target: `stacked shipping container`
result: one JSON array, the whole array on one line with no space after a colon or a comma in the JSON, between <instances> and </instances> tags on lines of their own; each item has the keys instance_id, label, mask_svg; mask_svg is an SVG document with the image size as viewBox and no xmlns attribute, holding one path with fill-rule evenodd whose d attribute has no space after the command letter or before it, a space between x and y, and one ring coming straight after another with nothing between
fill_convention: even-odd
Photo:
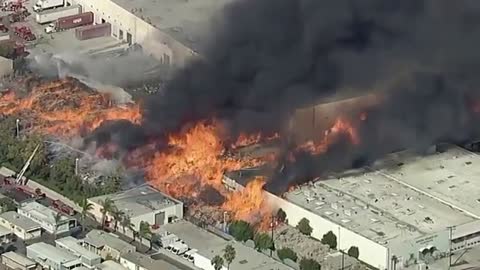
<instances>
[{"instance_id":1,"label":"stacked shipping container","mask_svg":"<svg viewBox=\"0 0 480 270\"><path fill-rule=\"evenodd\" d=\"M78 40L84 40L101 37L111 35L111 24L109 23L102 23L104 24L90 25L89 25L78 28L75 29L75 35Z\"/></svg>"},{"instance_id":2,"label":"stacked shipping container","mask_svg":"<svg viewBox=\"0 0 480 270\"><path fill-rule=\"evenodd\" d=\"M93 24L94 14L91 12L87 12L76 15L75 15L59 18L56 22L55 28L56 26L57 30L60 30L69 29L81 26Z\"/></svg>"}]
</instances>

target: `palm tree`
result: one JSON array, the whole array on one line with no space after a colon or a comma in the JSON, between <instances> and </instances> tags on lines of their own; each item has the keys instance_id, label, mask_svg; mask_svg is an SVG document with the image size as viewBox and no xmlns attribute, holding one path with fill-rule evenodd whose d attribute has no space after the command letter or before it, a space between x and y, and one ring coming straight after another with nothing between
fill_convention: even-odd
<instances>
[{"instance_id":1,"label":"palm tree","mask_svg":"<svg viewBox=\"0 0 480 270\"><path fill-rule=\"evenodd\" d=\"M114 202L109 198L104 199L106 200L101 201L102 210L101 208L102 218L101 223L102 229L105 229L105 223L107 214L111 213L113 209L114 205Z\"/></svg>"},{"instance_id":2,"label":"palm tree","mask_svg":"<svg viewBox=\"0 0 480 270\"><path fill-rule=\"evenodd\" d=\"M126 229L128 229L132 231L134 231L134 226L131 222L131 217L126 214L125 213L120 221L120 225L121 225L123 230L123 234L126 234Z\"/></svg>"},{"instance_id":3,"label":"palm tree","mask_svg":"<svg viewBox=\"0 0 480 270\"><path fill-rule=\"evenodd\" d=\"M114 206L111 211L112 211L111 213L114 220L114 231L116 231L118 227L118 223L124 218L122 217L126 214L121 210Z\"/></svg>"},{"instance_id":4,"label":"palm tree","mask_svg":"<svg viewBox=\"0 0 480 270\"><path fill-rule=\"evenodd\" d=\"M150 237L152 234L149 223L144 221L143 221L141 222L140 223L139 230L140 242L142 242L142 239L147 239L152 237Z\"/></svg>"},{"instance_id":5,"label":"palm tree","mask_svg":"<svg viewBox=\"0 0 480 270\"><path fill-rule=\"evenodd\" d=\"M53 217L54 217L54 222L55 220L54 227L54 239L56 239L57 235L57 233L59 225L58 225L60 222L63 216L62 213L58 212L56 212Z\"/></svg>"},{"instance_id":6,"label":"palm tree","mask_svg":"<svg viewBox=\"0 0 480 270\"><path fill-rule=\"evenodd\" d=\"M223 258L220 256L217 255L212 258L211 263L215 270L221 270L223 266L224 262Z\"/></svg>"},{"instance_id":7,"label":"palm tree","mask_svg":"<svg viewBox=\"0 0 480 270\"><path fill-rule=\"evenodd\" d=\"M88 215L89 215L89 211L93 209L93 204L89 202L88 202L87 198L84 197L80 202L80 207L82 208L81 215L82 230L86 229L85 228L85 220Z\"/></svg>"},{"instance_id":8,"label":"palm tree","mask_svg":"<svg viewBox=\"0 0 480 270\"><path fill-rule=\"evenodd\" d=\"M227 245L224 250L223 258L224 258L227 264L227 269L229 269L231 263L232 263L236 256L236 252L233 246L231 245Z\"/></svg>"}]
</instances>

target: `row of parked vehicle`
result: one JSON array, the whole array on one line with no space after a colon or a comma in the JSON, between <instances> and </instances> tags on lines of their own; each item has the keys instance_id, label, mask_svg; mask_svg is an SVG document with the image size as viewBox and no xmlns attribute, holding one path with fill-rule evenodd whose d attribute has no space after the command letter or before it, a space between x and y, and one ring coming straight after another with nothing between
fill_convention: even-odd
<instances>
[{"instance_id":1,"label":"row of parked vehicle","mask_svg":"<svg viewBox=\"0 0 480 270\"><path fill-rule=\"evenodd\" d=\"M179 239L176 235L167 233L167 234L161 237L160 239L160 243L161 247L162 247L176 255L180 256L184 259L189 261L193 263L194 261L194 256L198 251L199 250L189 248L189 247L183 240Z\"/></svg>"}]
</instances>

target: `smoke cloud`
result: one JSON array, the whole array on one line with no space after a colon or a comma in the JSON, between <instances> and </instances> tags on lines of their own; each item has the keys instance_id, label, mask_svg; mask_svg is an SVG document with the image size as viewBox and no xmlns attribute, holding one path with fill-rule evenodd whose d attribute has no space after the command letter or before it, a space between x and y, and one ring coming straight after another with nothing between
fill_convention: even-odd
<instances>
[{"instance_id":1,"label":"smoke cloud","mask_svg":"<svg viewBox=\"0 0 480 270\"><path fill-rule=\"evenodd\" d=\"M321 102L325 98L341 95L348 90L360 95L377 89L384 97L384 103L370 111L367 120L359 126L363 142L358 147L346 147L343 139L320 158L306 157L289 169L295 179L310 176L329 169L359 165L395 149L412 148L420 149L439 141L462 141L478 134L474 124L478 122L468 105L476 95L480 84L477 72L480 67L480 2L469 0L346 0L328 1L306 0L242 0L229 5L214 22L214 31L205 55L205 60L195 61L175 74L162 93L145 100L144 109L145 121L143 125L148 133L163 134L178 130L185 122L215 117L227 120L230 133L281 130L295 108Z\"/></svg>"}]
</instances>

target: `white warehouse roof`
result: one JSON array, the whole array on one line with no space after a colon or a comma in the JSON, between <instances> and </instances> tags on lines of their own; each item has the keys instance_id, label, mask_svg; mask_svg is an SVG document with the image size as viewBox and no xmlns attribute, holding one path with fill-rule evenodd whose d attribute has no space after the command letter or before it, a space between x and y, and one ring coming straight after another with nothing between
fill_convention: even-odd
<instances>
[{"instance_id":1,"label":"white warehouse roof","mask_svg":"<svg viewBox=\"0 0 480 270\"><path fill-rule=\"evenodd\" d=\"M117 4L132 13L150 23L155 27L170 35L181 43L194 51L201 52L205 41L205 37L210 31L210 19L214 16L215 12L223 8L225 4L233 1L229 0L208 0L196 1L174 0L112 0Z\"/></svg>"},{"instance_id":2,"label":"white warehouse roof","mask_svg":"<svg viewBox=\"0 0 480 270\"><path fill-rule=\"evenodd\" d=\"M449 226L459 226L459 228L470 228L464 224L476 223L479 215L480 197L480 167L471 164L480 164L480 156L454 146L448 146L445 151L425 156L420 156L408 151L393 154L365 169L346 172L341 175L325 179L301 186L285 194L286 199L342 226L379 243L384 244L398 238L404 239L417 237L445 230Z\"/></svg>"}]
</instances>

